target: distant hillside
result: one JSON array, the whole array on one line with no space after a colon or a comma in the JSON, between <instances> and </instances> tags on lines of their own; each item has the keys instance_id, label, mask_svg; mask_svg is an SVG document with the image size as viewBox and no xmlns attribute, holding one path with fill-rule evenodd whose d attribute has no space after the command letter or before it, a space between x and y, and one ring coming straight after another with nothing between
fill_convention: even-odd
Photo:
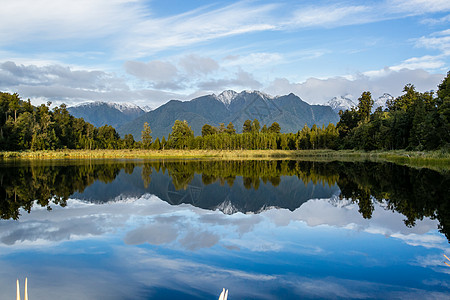
<instances>
[{"instance_id":1,"label":"distant hillside","mask_svg":"<svg viewBox=\"0 0 450 300\"><path fill-rule=\"evenodd\" d=\"M250 92L246 91L239 93L232 91L226 91L218 95L208 95L184 102L176 100L172 100L156 109L147 113L128 123L118 128L118 132L122 136L131 132L136 140L140 140L143 123L148 122L152 130L154 138L163 136L168 137L175 120L186 120L194 131L195 136L201 135L201 128L206 123L217 127L221 123L233 123L237 131L241 133L243 124L248 119L258 119L261 125L267 124L268 127L274 122L279 122L282 132L298 132L305 124L322 126L322 124L335 123L339 121L339 116L329 106L310 105L292 93L288 95L273 97L257 91Z\"/></svg>"},{"instance_id":2,"label":"distant hillside","mask_svg":"<svg viewBox=\"0 0 450 300\"><path fill-rule=\"evenodd\" d=\"M358 99L357 101L356 99L356 104L351 98L353 97L350 95L347 95L343 96L335 97L329 100L325 105L330 106L334 111L338 113L341 109L343 111L348 110L357 106ZM387 93L385 93L378 98L374 99L374 104L372 108L372 113L380 106L383 110L387 108L387 101L394 99L392 98L394 97Z\"/></svg>"},{"instance_id":3,"label":"distant hillside","mask_svg":"<svg viewBox=\"0 0 450 300\"><path fill-rule=\"evenodd\" d=\"M146 111L136 105L128 103L118 104L120 103L93 102L83 103L72 107L68 107L68 110L74 117L81 118L97 127L107 124L117 128L126 123L131 121L144 114Z\"/></svg>"}]
</instances>

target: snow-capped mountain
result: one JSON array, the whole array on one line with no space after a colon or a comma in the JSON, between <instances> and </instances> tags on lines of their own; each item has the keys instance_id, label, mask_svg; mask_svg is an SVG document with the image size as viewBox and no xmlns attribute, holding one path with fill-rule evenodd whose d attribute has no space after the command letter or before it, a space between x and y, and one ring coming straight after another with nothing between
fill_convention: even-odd
<instances>
[{"instance_id":1,"label":"snow-capped mountain","mask_svg":"<svg viewBox=\"0 0 450 300\"><path fill-rule=\"evenodd\" d=\"M139 106L132 103L105 103L108 105L124 113L128 113L132 111L138 111L143 109L139 107Z\"/></svg>"},{"instance_id":2,"label":"snow-capped mountain","mask_svg":"<svg viewBox=\"0 0 450 300\"><path fill-rule=\"evenodd\" d=\"M379 107L381 107L383 110L386 109L387 105L386 104L388 100L392 100L394 97L391 95L387 93L384 93L384 94L375 100L374 101L374 106L373 104L372 112L373 112Z\"/></svg>"},{"instance_id":3,"label":"snow-capped mountain","mask_svg":"<svg viewBox=\"0 0 450 300\"><path fill-rule=\"evenodd\" d=\"M148 112L153 110L150 106L146 105L141 107L140 107L144 112Z\"/></svg>"},{"instance_id":4,"label":"snow-capped mountain","mask_svg":"<svg viewBox=\"0 0 450 300\"><path fill-rule=\"evenodd\" d=\"M228 108L230 108L229 107L233 101L239 98L244 98L247 96L254 97L255 95L263 99L268 100L272 100L276 98L269 95L259 91L249 91L245 90L239 93L236 92L232 90L227 90L220 93L222 94L217 95L213 94L212 96L217 100L222 103Z\"/></svg>"},{"instance_id":5,"label":"snow-capped mountain","mask_svg":"<svg viewBox=\"0 0 450 300\"><path fill-rule=\"evenodd\" d=\"M353 97L350 95L346 95L344 96L334 97L324 104L331 107L335 112L339 112L340 110L345 111L357 106L357 102L356 104L351 98ZM372 110L373 113L378 107L382 107L383 111L387 106L386 104L388 100L392 100L394 97L387 93L385 93L376 99L374 99L374 104Z\"/></svg>"},{"instance_id":6,"label":"snow-capped mountain","mask_svg":"<svg viewBox=\"0 0 450 300\"><path fill-rule=\"evenodd\" d=\"M227 124L232 123L238 133L242 131L244 121L257 119L261 125L269 126L275 121L281 126L281 132L296 132L302 129L305 123L309 126L326 124L338 122L339 117L330 107L319 105L310 105L294 94L278 96L273 97L258 91L246 91L238 92L227 90L217 95L213 94L203 96L187 101L172 100L130 122L119 127L118 131L120 135L131 134L137 139L141 136L142 125L146 122L151 126L153 139L167 137L171 133L174 122L178 119L187 121L196 135L200 135L205 124L217 126L221 123Z\"/></svg>"},{"instance_id":7,"label":"snow-capped mountain","mask_svg":"<svg viewBox=\"0 0 450 300\"><path fill-rule=\"evenodd\" d=\"M124 103L115 103L98 101L94 101L92 102L86 102L80 103L70 107L71 108L77 108L82 107L89 108L102 107L107 106L105 107L110 107L124 113L128 113L138 111L143 111L143 109L137 105L132 103L122 102Z\"/></svg>"},{"instance_id":8,"label":"snow-capped mountain","mask_svg":"<svg viewBox=\"0 0 450 300\"><path fill-rule=\"evenodd\" d=\"M216 99L224 104L228 107L238 94L238 93L232 90L228 90L224 91L218 95L213 95Z\"/></svg>"},{"instance_id":9,"label":"snow-capped mountain","mask_svg":"<svg viewBox=\"0 0 450 300\"><path fill-rule=\"evenodd\" d=\"M343 96L335 97L331 99L324 105L329 106L336 112L338 112L341 110L343 111L348 110L354 107L356 107L356 104L351 100L351 96L347 95Z\"/></svg>"},{"instance_id":10,"label":"snow-capped mountain","mask_svg":"<svg viewBox=\"0 0 450 300\"><path fill-rule=\"evenodd\" d=\"M71 107L68 107L68 110L74 117L81 118L97 127L105 125L105 124L117 127L134 119L146 113L143 109L136 105L131 103L113 103L96 101L94 102L89 102L81 103Z\"/></svg>"}]
</instances>

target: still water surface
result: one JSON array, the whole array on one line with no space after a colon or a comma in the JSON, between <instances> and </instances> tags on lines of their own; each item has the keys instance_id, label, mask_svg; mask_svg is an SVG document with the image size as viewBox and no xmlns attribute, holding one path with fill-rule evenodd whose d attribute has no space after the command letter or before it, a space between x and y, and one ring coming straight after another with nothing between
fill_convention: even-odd
<instances>
[{"instance_id":1,"label":"still water surface","mask_svg":"<svg viewBox=\"0 0 450 300\"><path fill-rule=\"evenodd\" d=\"M366 163L274 161L190 161L84 160L79 161L23 162L2 162L0 168L0 299L15 299L15 279L28 277L29 299L217 299L222 287L229 288L229 299L351 299L384 298L415 299L419 298L448 299L450 292L450 268L442 254L450 255L450 175L425 169L413 169L392 164Z\"/></svg>"}]
</instances>

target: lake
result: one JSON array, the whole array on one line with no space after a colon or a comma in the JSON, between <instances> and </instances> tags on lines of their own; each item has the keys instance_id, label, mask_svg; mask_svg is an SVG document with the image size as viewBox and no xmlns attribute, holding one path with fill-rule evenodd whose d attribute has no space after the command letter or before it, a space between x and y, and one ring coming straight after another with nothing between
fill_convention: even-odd
<instances>
[{"instance_id":1,"label":"lake","mask_svg":"<svg viewBox=\"0 0 450 300\"><path fill-rule=\"evenodd\" d=\"M450 256L450 174L426 169L415 169L388 163L354 162L263 161L153 160L56 160L50 161L2 161L0 165L0 299L15 299L16 278L20 280L22 290L27 276L29 299L217 299L223 287L229 289L228 299L371 299L375 298L420 299L448 299L450 292L450 267L443 254Z\"/></svg>"}]
</instances>

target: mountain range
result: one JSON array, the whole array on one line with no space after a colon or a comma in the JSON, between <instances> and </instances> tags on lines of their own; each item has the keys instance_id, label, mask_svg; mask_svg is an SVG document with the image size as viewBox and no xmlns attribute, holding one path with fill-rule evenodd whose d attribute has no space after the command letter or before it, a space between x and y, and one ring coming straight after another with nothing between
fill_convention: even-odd
<instances>
[{"instance_id":1,"label":"mountain range","mask_svg":"<svg viewBox=\"0 0 450 300\"><path fill-rule=\"evenodd\" d=\"M352 96L350 95L344 95L346 96L342 96L334 97L328 101L325 105L329 106L337 113L341 110L343 111L348 110L352 108L357 106L357 104L352 100ZM374 104L372 108L372 112L373 112L379 107L380 107L384 110L387 106L386 104L388 100L392 100L394 97L387 93L385 93L376 99L374 99Z\"/></svg>"},{"instance_id":2,"label":"mountain range","mask_svg":"<svg viewBox=\"0 0 450 300\"><path fill-rule=\"evenodd\" d=\"M106 124L117 128L126 123L146 113L150 109L147 107L142 108L134 104L128 103L110 103L97 101L95 102L87 102L72 106L67 108L70 114L77 118L81 118L97 127L100 127Z\"/></svg>"},{"instance_id":3,"label":"mountain range","mask_svg":"<svg viewBox=\"0 0 450 300\"><path fill-rule=\"evenodd\" d=\"M237 132L241 132L243 124L247 119L252 120L257 118L262 127L265 123L268 127L274 122L279 123L282 132L296 132L302 129L305 124L309 126L315 125L320 126L338 122L340 117L329 106L317 105L310 105L294 94L273 97L258 91L244 91L239 93L232 91L225 91L218 95L213 94L200 97L187 101L172 100L152 111L145 113L132 121L119 127L118 131L121 136L131 133L139 141L144 122L148 122L152 130L153 138L165 136L167 138L172 129L175 120L186 120L193 130L195 135L200 135L202 126L206 123L217 127L221 123L227 124L232 121Z\"/></svg>"},{"instance_id":4,"label":"mountain range","mask_svg":"<svg viewBox=\"0 0 450 300\"><path fill-rule=\"evenodd\" d=\"M136 140L140 140L143 123L148 122L152 130L152 136L162 138L162 136L168 137L175 120L186 120L194 131L194 135L200 135L202 126L206 123L217 127L222 122L226 126L229 122L233 123L237 132L241 132L244 121L258 119L262 127L265 123L268 127L274 122L280 123L282 132L298 132L306 123L309 127L315 124L319 126L339 122L338 112L357 106L351 95L338 96L331 99L324 105L310 105L294 94L273 97L258 91L245 91L238 93L229 89L217 95L213 94L200 97L187 101L172 100L153 110L148 107L140 107L134 104L126 103L88 102L68 107L69 112L76 117L80 117L98 127L108 124L116 128L122 137L130 132ZM386 108L386 101L394 97L386 93L374 100L373 112L377 107Z\"/></svg>"}]
</instances>

